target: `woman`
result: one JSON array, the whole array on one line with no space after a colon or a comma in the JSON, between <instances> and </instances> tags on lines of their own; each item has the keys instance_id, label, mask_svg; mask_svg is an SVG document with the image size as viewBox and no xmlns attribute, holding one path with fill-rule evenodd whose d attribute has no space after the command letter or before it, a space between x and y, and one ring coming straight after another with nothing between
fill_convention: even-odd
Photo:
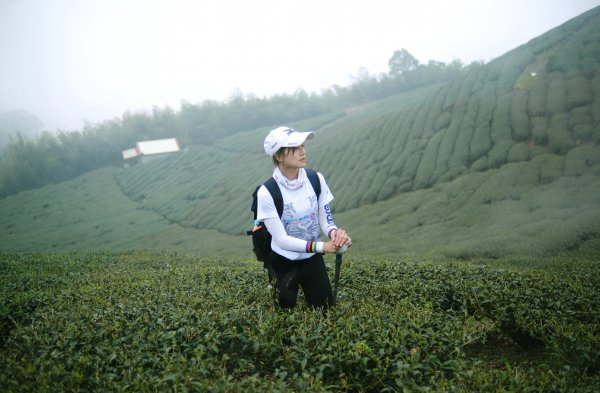
<instances>
[{"instance_id":1,"label":"woman","mask_svg":"<svg viewBox=\"0 0 600 393\"><path fill-rule=\"evenodd\" d=\"M279 305L284 308L295 307L299 286L303 289L307 302L314 307L325 307L332 305L333 299L331 286L322 253L335 253L344 245L351 246L351 239L343 229L337 228L331 215L329 204L333 198L322 174L318 173L321 189L318 199L307 177L305 168L306 162L305 141L314 137L314 132L300 132L287 127L279 127L270 132L264 142L265 153L272 157L275 167L273 174L283 198L283 215L279 216L273 198L264 185L257 192L257 220L263 221L272 238L271 246L272 250L268 260L278 292ZM326 242L320 241L321 230L330 240Z\"/></svg>"}]
</instances>

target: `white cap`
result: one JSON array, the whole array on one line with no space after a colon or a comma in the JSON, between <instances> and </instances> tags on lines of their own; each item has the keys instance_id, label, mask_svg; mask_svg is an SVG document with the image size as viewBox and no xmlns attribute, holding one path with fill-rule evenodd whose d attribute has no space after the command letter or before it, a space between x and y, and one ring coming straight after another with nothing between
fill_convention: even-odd
<instances>
[{"instance_id":1,"label":"white cap","mask_svg":"<svg viewBox=\"0 0 600 393\"><path fill-rule=\"evenodd\" d=\"M264 144L264 148L267 155L272 156L282 147L294 147L302 145L305 140L312 139L315 135L315 133L311 131L307 132L303 132L297 131L288 127L279 127L272 130L265 139Z\"/></svg>"}]
</instances>

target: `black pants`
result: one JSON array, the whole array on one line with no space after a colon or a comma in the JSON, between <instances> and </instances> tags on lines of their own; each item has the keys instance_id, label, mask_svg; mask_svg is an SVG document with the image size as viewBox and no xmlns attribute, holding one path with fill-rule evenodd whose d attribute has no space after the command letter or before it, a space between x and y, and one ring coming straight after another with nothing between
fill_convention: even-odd
<instances>
[{"instance_id":1,"label":"black pants","mask_svg":"<svg viewBox=\"0 0 600 393\"><path fill-rule=\"evenodd\" d=\"M296 304L299 287L302 287L307 303L314 307L327 307L333 304L333 297L332 290L327 271L322 254L316 254L309 259L297 261L292 261L272 251L269 257L269 280L274 281L277 292L279 305L283 308L293 308Z\"/></svg>"}]
</instances>

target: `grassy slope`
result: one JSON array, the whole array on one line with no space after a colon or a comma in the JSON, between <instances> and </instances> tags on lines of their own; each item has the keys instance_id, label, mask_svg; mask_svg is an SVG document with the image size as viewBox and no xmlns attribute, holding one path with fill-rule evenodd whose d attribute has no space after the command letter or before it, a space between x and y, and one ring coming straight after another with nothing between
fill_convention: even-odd
<instances>
[{"instance_id":1,"label":"grassy slope","mask_svg":"<svg viewBox=\"0 0 600 393\"><path fill-rule=\"evenodd\" d=\"M114 180L114 175L123 169L105 168L63 183L25 192L6 198L0 206L0 235L3 250L55 250L112 249L175 248L184 251L197 248L200 241L204 255L222 255L225 245L234 244L229 236L214 231L185 228L170 222L154 212L140 209L139 205L124 196ZM247 249L237 242L236 254L248 253Z\"/></svg>"},{"instance_id":2,"label":"grassy slope","mask_svg":"<svg viewBox=\"0 0 600 393\"><path fill-rule=\"evenodd\" d=\"M351 231L356 241L355 252L421 256L454 256L547 255L571 248L599 234L600 142L600 62L600 7L585 14L482 67L471 70L462 80L402 94L383 101L291 125L320 131L318 138L308 143L309 165L324 173L336 198L333 204L336 221ZM0 237L3 250L50 250L163 247L210 255L250 256L248 239L243 235L251 220L249 205L251 191L271 172L271 164L262 151L262 141L268 127L222 139L210 146L193 146L181 154L125 170L115 168L98 171L75 180L6 198L0 206Z\"/></svg>"},{"instance_id":3,"label":"grassy slope","mask_svg":"<svg viewBox=\"0 0 600 393\"><path fill-rule=\"evenodd\" d=\"M598 176L562 177L549 184L536 187L521 183L519 174L531 171L531 165L523 163L508 165L496 170L460 178L452 182L441 184L432 189L410 192L382 202L339 214L339 221L357 224L352 230L356 245L353 251L374 254L400 255L422 258L444 257L465 258L476 256L495 257L513 255L546 256L577 247L584 241L596 237L600 230L600 206L597 199L600 194L600 181ZM502 194L490 193L489 188L496 188L508 178L517 180L507 186Z\"/></svg>"}]
</instances>

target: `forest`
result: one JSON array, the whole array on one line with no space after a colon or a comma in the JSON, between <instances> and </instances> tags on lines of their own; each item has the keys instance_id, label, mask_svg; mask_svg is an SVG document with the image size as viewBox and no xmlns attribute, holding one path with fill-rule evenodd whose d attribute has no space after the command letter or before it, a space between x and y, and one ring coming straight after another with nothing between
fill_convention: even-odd
<instances>
[{"instance_id":1,"label":"forest","mask_svg":"<svg viewBox=\"0 0 600 393\"><path fill-rule=\"evenodd\" d=\"M97 168L108 165L120 165L121 151L135 145L136 141L176 137L183 146L198 145L209 145L220 138L259 127L283 124L338 111L424 86L453 80L479 64L474 62L467 67L457 60L449 64L433 61L421 65L407 50L403 49L395 52L389 61L390 73L381 75L370 75L365 69L347 86L330 86L319 93L309 94L302 90L293 93L262 98L251 95L235 94L225 102L207 100L197 104L182 102L181 109L176 111L168 107L154 107L151 112L126 112L120 117L97 124L86 124L81 131L44 131L40 136L32 138L20 132L12 135L0 158L0 198L50 183L63 181Z\"/></svg>"}]
</instances>

